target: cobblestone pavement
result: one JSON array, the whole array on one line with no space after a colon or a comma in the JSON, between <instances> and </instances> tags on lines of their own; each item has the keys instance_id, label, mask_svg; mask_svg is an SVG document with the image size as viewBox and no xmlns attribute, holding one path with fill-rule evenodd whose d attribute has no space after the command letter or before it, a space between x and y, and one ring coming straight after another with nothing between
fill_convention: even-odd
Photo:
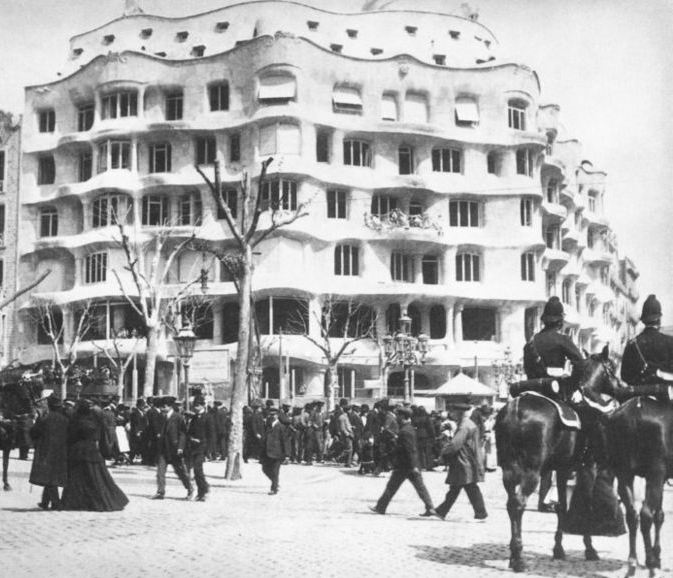
<instances>
[{"instance_id":1,"label":"cobblestone pavement","mask_svg":"<svg viewBox=\"0 0 673 578\"><path fill-rule=\"evenodd\" d=\"M29 461L10 460L10 480L14 491L0 493L0 576L15 578L46 576L54 578L184 578L280 576L331 578L355 571L360 577L419 576L426 578L512 576L508 566L509 524L499 472L489 474L483 488L489 514L487 522L474 521L468 499L462 494L445 521L418 517L423 507L410 484L405 482L383 517L368 511L385 487L386 477L359 476L356 469L346 469L331 465L286 465L281 468L281 490L277 496L268 496L268 483L256 461L244 465L242 481L225 482L223 463L206 463L206 472L212 487L207 503L186 502L184 489L174 476L169 478L165 501L149 500L155 489L153 469L142 466L112 468L113 476L131 500L124 512L106 513L68 512L43 512L36 506L42 489L28 485ZM529 510L524 517L524 554L531 577L610 578L625 575L628 537L594 539L601 561L585 563L582 539L577 536L565 536L566 561L551 560L556 516ZM673 491L667 487L663 504L670 520L663 528L662 576L673 576ZM446 490L443 471L423 473L426 484L438 504ZM647 576L647 570L641 567L636 575ZM645 558L639 545L639 560ZM533 495L529 508L537 503Z\"/></svg>"}]
</instances>

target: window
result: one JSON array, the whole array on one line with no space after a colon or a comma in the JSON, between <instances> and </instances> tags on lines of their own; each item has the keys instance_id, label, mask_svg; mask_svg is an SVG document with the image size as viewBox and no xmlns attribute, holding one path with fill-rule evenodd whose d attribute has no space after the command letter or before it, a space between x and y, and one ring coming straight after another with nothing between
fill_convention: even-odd
<instances>
[{"instance_id":1,"label":"window","mask_svg":"<svg viewBox=\"0 0 673 578\"><path fill-rule=\"evenodd\" d=\"M347 219L347 191L343 190L327 190L327 217L331 219Z\"/></svg>"},{"instance_id":2,"label":"window","mask_svg":"<svg viewBox=\"0 0 673 578\"><path fill-rule=\"evenodd\" d=\"M521 255L521 275L522 281L535 282L535 254L532 252L526 252Z\"/></svg>"},{"instance_id":3,"label":"window","mask_svg":"<svg viewBox=\"0 0 673 578\"><path fill-rule=\"evenodd\" d=\"M183 117L183 90L171 92L166 94L165 101L165 118L169 121L181 120Z\"/></svg>"},{"instance_id":4,"label":"window","mask_svg":"<svg viewBox=\"0 0 673 578\"><path fill-rule=\"evenodd\" d=\"M179 201L179 225L184 226L196 226L202 224L202 203L200 193L194 192L181 197Z\"/></svg>"},{"instance_id":5,"label":"window","mask_svg":"<svg viewBox=\"0 0 673 578\"><path fill-rule=\"evenodd\" d=\"M446 64L446 55L442 54L435 54L434 53L433 58L435 64L441 66L445 66Z\"/></svg>"},{"instance_id":6,"label":"window","mask_svg":"<svg viewBox=\"0 0 673 578\"><path fill-rule=\"evenodd\" d=\"M406 94L404 108L404 121L410 123L428 123L428 113L427 100L426 96L422 94L410 92Z\"/></svg>"},{"instance_id":7,"label":"window","mask_svg":"<svg viewBox=\"0 0 673 578\"><path fill-rule=\"evenodd\" d=\"M466 127L476 127L479 123L479 112L477 103L473 98L465 97L461 97L456 100L455 107L455 121L457 126Z\"/></svg>"},{"instance_id":8,"label":"window","mask_svg":"<svg viewBox=\"0 0 673 578\"><path fill-rule=\"evenodd\" d=\"M229 136L229 160L231 163L240 162L241 160L241 137L240 133L231 133Z\"/></svg>"},{"instance_id":9,"label":"window","mask_svg":"<svg viewBox=\"0 0 673 578\"><path fill-rule=\"evenodd\" d=\"M214 137L202 137L196 139L196 163L200 165L211 165L215 163L216 157L216 141Z\"/></svg>"},{"instance_id":10,"label":"window","mask_svg":"<svg viewBox=\"0 0 673 578\"><path fill-rule=\"evenodd\" d=\"M286 210L295 211L297 208L296 181L284 179L273 179L264 182L261 193L262 197L261 202L264 210Z\"/></svg>"},{"instance_id":11,"label":"window","mask_svg":"<svg viewBox=\"0 0 673 578\"><path fill-rule=\"evenodd\" d=\"M492 151L487 154L487 170L488 174L499 174L499 155L494 151Z\"/></svg>"},{"instance_id":12,"label":"window","mask_svg":"<svg viewBox=\"0 0 673 578\"><path fill-rule=\"evenodd\" d=\"M4 192L5 170L5 152L4 150L0 150L0 192Z\"/></svg>"},{"instance_id":13,"label":"window","mask_svg":"<svg viewBox=\"0 0 673 578\"><path fill-rule=\"evenodd\" d=\"M51 133L55 131L55 111L52 109L46 109L38 112L39 128L39 133Z\"/></svg>"},{"instance_id":14,"label":"window","mask_svg":"<svg viewBox=\"0 0 673 578\"><path fill-rule=\"evenodd\" d=\"M257 300L255 303L255 310L259 326L260 333L264 335L277 334L281 331L285 334L303 334L308 324L308 304L305 300L286 298L282 298L272 296L268 298Z\"/></svg>"},{"instance_id":15,"label":"window","mask_svg":"<svg viewBox=\"0 0 673 578\"><path fill-rule=\"evenodd\" d=\"M598 206L598 200L599 194L595 191L589 191L587 198L587 204L589 211L596 213Z\"/></svg>"},{"instance_id":16,"label":"window","mask_svg":"<svg viewBox=\"0 0 673 578\"><path fill-rule=\"evenodd\" d=\"M78 178L79 182L84 182L88 180L92 177L93 169L93 157L91 151L80 153L78 160Z\"/></svg>"},{"instance_id":17,"label":"window","mask_svg":"<svg viewBox=\"0 0 673 578\"><path fill-rule=\"evenodd\" d=\"M53 184L55 181L55 162L53 156L49 155L50 156L41 156L38 161L38 185L42 185Z\"/></svg>"},{"instance_id":18,"label":"window","mask_svg":"<svg viewBox=\"0 0 673 578\"><path fill-rule=\"evenodd\" d=\"M556 295L557 275L556 271L546 271L546 287L547 297L550 297Z\"/></svg>"},{"instance_id":19,"label":"window","mask_svg":"<svg viewBox=\"0 0 673 578\"><path fill-rule=\"evenodd\" d=\"M316 161L320 163L330 163L331 133L326 130L319 129L316 134Z\"/></svg>"},{"instance_id":20,"label":"window","mask_svg":"<svg viewBox=\"0 0 673 578\"><path fill-rule=\"evenodd\" d=\"M363 105L359 89L351 87L335 87L333 91L333 95L332 99L333 103L333 111L336 113L362 114L363 109Z\"/></svg>"},{"instance_id":21,"label":"window","mask_svg":"<svg viewBox=\"0 0 673 578\"><path fill-rule=\"evenodd\" d=\"M58 213L56 207L45 207L40 210L40 237L53 237L58 235Z\"/></svg>"},{"instance_id":22,"label":"window","mask_svg":"<svg viewBox=\"0 0 673 578\"><path fill-rule=\"evenodd\" d=\"M555 179L549 179L547 183L546 192L546 198L548 203L554 203L558 204L559 200L559 190L558 181Z\"/></svg>"},{"instance_id":23,"label":"window","mask_svg":"<svg viewBox=\"0 0 673 578\"><path fill-rule=\"evenodd\" d=\"M225 111L229 110L229 86L227 82L223 82L221 83L213 84L209 86L209 99L210 109L212 112L219 111Z\"/></svg>"},{"instance_id":24,"label":"window","mask_svg":"<svg viewBox=\"0 0 673 578\"><path fill-rule=\"evenodd\" d=\"M142 225L147 226L164 226L168 224L170 219L169 210L169 201L168 197L161 195L149 195L142 198Z\"/></svg>"},{"instance_id":25,"label":"window","mask_svg":"<svg viewBox=\"0 0 673 578\"><path fill-rule=\"evenodd\" d=\"M460 149L452 148L434 148L432 151L432 170L435 172L442 172L461 173L461 166L462 152Z\"/></svg>"},{"instance_id":26,"label":"window","mask_svg":"<svg viewBox=\"0 0 673 578\"><path fill-rule=\"evenodd\" d=\"M156 173L171 172L171 145L168 143L149 144L149 173Z\"/></svg>"},{"instance_id":27,"label":"window","mask_svg":"<svg viewBox=\"0 0 673 578\"><path fill-rule=\"evenodd\" d=\"M90 130L93 125L94 121L94 114L95 108L93 104L86 104L78 107L78 132L84 132Z\"/></svg>"},{"instance_id":28,"label":"window","mask_svg":"<svg viewBox=\"0 0 673 578\"><path fill-rule=\"evenodd\" d=\"M393 121L398 121L398 115L397 100L396 95L392 94L383 94L381 104L381 116L382 120Z\"/></svg>"},{"instance_id":29,"label":"window","mask_svg":"<svg viewBox=\"0 0 673 578\"><path fill-rule=\"evenodd\" d=\"M571 296L573 293L573 283L571 278L565 278L562 284L562 301L564 304L571 305Z\"/></svg>"},{"instance_id":30,"label":"window","mask_svg":"<svg viewBox=\"0 0 673 578\"><path fill-rule=\"evenodd\" d=\"M399 304L395 303L388 306L386 310L386 326L388 333L392 334L396 332L399 328L399 321L401 317L401 309Z\"/></svg>"},{"instance_id":31,"label":"window","mask_svg":"<svg viewBox=\"0 0 673 578\"><path fill-rule=\"evenodd\" d=\"M424 255L421 262L422 278L423 284L430 284L435 285L439 283L439 261L437 257L433 255Z\"/></svg>"},{"instance_id":32,"label":"window","mask_svg":"<svg viewBox=\"0 0 673 578\"><path fill-rule=\"evenodd\" d=\"M313 31L317 30L319 26L319 22L315 21L307 21L307 26L309 30L313 30Z\"/></svg>"},{"instance_id":33,"label":"window","mask_svg":"<svg viewBox=\"0 0 673 578\"><path fill-rule=\"evenodd\" d=\"M411 255L395 252L391 253L391 277L393 281L409 282L413 282L413 260Z\"/></svg>"},{"instance_id":34,"label":"window","mask_svg":"<svg viewBox=\"0 0 673 578\"><path fill-rule=\"evenodd\" d=\"M445 308L441 305L435 305L430 308L429 323L429 335L430 339L442 339L446 337L447 321Z\"/></svg>"},{"instance_id":35,"label":"window","mask_svg":"<svg viewBox=\"0 0 673 578\"><path fill-rule=\"evenodd\" d=\"M92 204L92 228L99 228L126 222L130 213L131 202L128 196L119 194L105 194L96 198Z\"/></svg>"},{"instance_id":36,"label":"window","mask_svg":"<svg viewBox=\"0 0 673 578\"><path fill-rule=\"evenodd\" d=\"M338 276L359 276L359 249L357 246L345 244L346 245L336 245L334 253L334 274Z\"/></svg>"},{"instance_id":37,"label":"window","mask_svg":"<svg viewBox=\"0 0 673 578\"><path fill-rule=\"evenodd\" d=\"M300 154L300 130L298 125L279 123L266 126L260 129L260 133L259 154L263 156L277 154L296 155Z\"/></svg>"},{"instance_id":38,"label":"window","mask_svg":"<svg viewBox=\"0 0 673 578\"><path fill-rule=\"evenodd\" d=\"M410 201L409 205L409 209L408 213L410 217L413 216L417 216L422 217L424 213L424 206L421 202L417 201Z\"/></svg>"},{"instance_id":39,"label":"window","mask_svg":"<svg viewBox=\"0 0 673 578\"><path fill-rule=\"evenodd\" d=\"M560 247L560 227L556 225L548 226L543 228L543 234L545 241L546 247L550 249L558 250Z\"/></svg>"},{"instance_id":40,"label":"window","mask_svg":"<svg viewBox=\"0 0 673 578\"><path fill-rule=\"evenodd\" d=\"M196 57L203 57L205 53L206 46L204 45L197 45L192 48L192 55Z\"/></svg>"},{"instance_id":41,"label":"window","mask_svg":"<svg viewBox=\"0 0 673 578\"><path fill-rule=\"evenodd\" d=\"M450 213L450 226L455 227L480 227L480 207L478 201L450 201L449 205Z\"/></svg>"},{"instance_id":42,"label":"window","mask_svg":"<svg viewBox=\"0 0 673 578\"><path fill-rule=\"evenodd\" d=\"M216 31L221 32L222 32L226 31L229 27L229 22L227 21L221 21L217 23L215 27Z\"/></svg>"},{"instance_id":43,"label":"window","mask_svg":"<svg viewBox=\"0 0 673 578\"><path fill-rule=\"evenodd\" d=\"M296 98L296 81L294 77L287 75L272 75L261 78L259 82L258 102L263 105L280 105L287 104Z\"/></svg>"},{"instance_id":44,"label":"window","mask_svg":"<svg viewBox=\"0 0 673 578\"><path fill-rule=\"evenodd\" d=\"M390 213L393 209L397 208L397 198L386 195L377 194L372 197L371 208L371 214L380 217L382 217Z\"/></svg>"},{"instance_id":45,"label":"window","mask_svg":"<svg viewBox=\"0 0 673 578\"><path fill-rule=\"evenodd\" d=\"M236 219L237 217L238 193L237 189L226 189L222 191L222 198L224 202L228 207L230 211L232 218ZM217 219L221 220L225 219L225 214L218 202L217 211Z\"/></svg>"},{"instance_id":46,"label":"window","mask_svg":"<svg viewBox=\"0 0 673 578\"><path fill-rule=\"evenodd\" d=\"M532 177L534 169L534 155L532 149L522 148L516 150L516 168L517 174Z\"/></svg>"},{"instance_id":47,"label":"window","mask_svg":"<svg viewBox=\"0 0 673 578\"><path fill-rule=\"evenodd\" d=\"M492 341L496 339L497 333L497 323L496 310L484 308L466 308L462 311L462 336L464 341Z\"/></svg>"},{"instance_id":48,"label":"window","mask_svg":"<svg viewBox=\"0 0 673 578\"><path fill-rule=\"evenodd\" d=\"M334 44L330 44L330 48L333 52L337 53L341 53L343 48L343 46L342 44L332 43Z\"/></svg>"},{"instance_id":49,"label":"window","mask_svg":"<svg viewBox=\"0 0 673 578\"><path fill-rule=\"evenodd\" d=\"M526 109L527 105L524 101L514 100L508 101L508 125L511 129L526 131Z\"/></svg>"},{"instance_id":50,"label":"window","mask_svg":"<svg viewBox=\"0 0 673 578\"><path fill-rule=\"evenodd\" d=\"M102 119L113 119L123 117L133 117L138 115L137 95L137 91L123 91L110 94L102 98L102 106L101 115Z\"/></svg>"},{"instance_id":51,"label":"window","mask_svg":"<svg viewBox=\"0 0 673 578\"><path fill-rule=\"evenodd\" d=\"M116 141L110 140L99 144L98 151L98 172L104 172L108 170L121 169L125 169L130 170L131 144L129 141Z\"/></svg>"},{"instance_id":52,"label":"window","mask_svg":"<svg viewBox=\"0 0 673 578\"><path fill-rule=\"evenodd\" d=\"M528 227L532 227L533 215L533 200L529 198L523 198L520 202L520 218L521 226Z\"/></svg>"},{"instance_id":53,"label":"window","mask_svg":"<svg viewBox=\"0 0 673 578\"><path fill-rule=\"evenodd\" d=\"M461 253L456 256L456 280L460 282L478 282L481 280L480 261L480 255L473 253Z\"/></svg>"},{"instance_id":54,"label":"window","mask_svg":"<svg viewBox=\"0 0 673 578\"><path fill-rule=\"evenodd\" d=\"M107 253L102 252L100 253L94 253L89 255L85 258L84 277L84 284L90 284L97 283L106 281L107 265Z\"/></svg>"},{"instance_id":55,"label":"window","mask_svg":"<svg viewBox=\"0 0 673 578\"><path fill-rule=\"evenodd\" d=\"M371 155L370 146L367 142L349 139L343 141L343 151L344 165L371 167Z\"/></svg>"},{"instance_id":56,"label":"window","mask_svg":"<svg viewBox=\"0 0 673 578\"><path fill-rule=\"evenodd\" d=\"M414 170L414 157L413 148L406 146L402 146L398 148L398 169L400 175L406 175L413 174Z\"/></svg>"},{"instance_id":57,"label":"window","mask_svg":"<svg viewBox=\"0 0 673 578\"><path fill-rule=\"evenodd\" d=\"M417 31L417 27L415 26L407 26L406 25L405 30L410 36L415 36Z\"/></svg>"}]
</instances>

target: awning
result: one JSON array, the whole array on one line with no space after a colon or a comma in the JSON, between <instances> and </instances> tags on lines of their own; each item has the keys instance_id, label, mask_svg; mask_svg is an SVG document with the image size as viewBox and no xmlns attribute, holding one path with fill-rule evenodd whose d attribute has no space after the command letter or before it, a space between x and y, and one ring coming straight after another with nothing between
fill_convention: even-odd
<instances>
[{"instance_id":1,"label":"awning","mask_svg":"<svg viewBox=\"0 0 673 578\"><path fill-rule=\"evenodd\" d=\"M455 108L456 119L461 122L474 123L479 123L479 113L477 104L474 100L466 99L461 99L456 101Z\"/></svg>"},{"instance_id":2,"label":"awning","mask_svg":"<svg viewBox=\"0 0 673 578\"><path fill-rule=\"evenodd\" d=\"M296 81L294 77L283 75L278 75L274 76L261 77L258 98L261 100L294 99L296 95Z\"/></svg>"},{"instance_id":3,"label":"awning","mask_svg":"<svg viewBox=\"0 0 673 578\"><path fill-rule=\"evenodd\" d=\"M381 116L382 120L387 120L396 121L398 118L397 107L397 103L396 98L392 95L384 95L382 99L381 106Z\"/></svg>"},{"instance_id":4,"label":"awning","mask_svg":"<svg viewBox=\"0 0 673 578\"><path fill-rule=\"evenodd\" d=\"M416 390L413 395L419 395L440 397L453 395L487 397L486 396L492 397L496 396L497 392L478 381L466 375L461 372L451 379L434 390Z\"/></svg>"},{"instance_id":5,"label":"awning","mask_svg":"<svg viewBox=\"0 0 673 578\"><path fill-rule=\"evenodd\" d=\"M335 87L333 91L333 103L337 106L344 106L350 108L362 108L362 101L359 89L348 87Z\"/></svg>"}]
</instances>

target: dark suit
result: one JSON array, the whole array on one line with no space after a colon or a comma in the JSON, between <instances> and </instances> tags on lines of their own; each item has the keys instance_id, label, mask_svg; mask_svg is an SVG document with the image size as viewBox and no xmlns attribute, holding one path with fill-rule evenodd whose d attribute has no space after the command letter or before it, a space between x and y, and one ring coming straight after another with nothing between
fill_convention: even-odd
<instances>
[{"instance_id":1,"label":"dark suit","mask_svg":"<svg viewBox=\"0 0 673 578\"><path fill-rule=\"evenodd\" d=\"M395 449L392 455L393 465L393 470L390 478L382 495L377 502L376 509L379 513L385 513L387 507L403 482L408 479L425 505L426 511L433 509L432 500L422 478L417 448L416 431L408 420L400 428Z\"/></svg>"},{"instance_id":2,"label":"dark suit","mask_svg":"<svg viewBox=\"0 0 673 578\"><path fill-rule=\"evenodd\" d=\"M209 492L209 485L205 476L203 466L208 445L208 416L205 412L193 414L188 426L188 437L189 461L193 469L195 482L196 482L198 493L198 497L203 497Z\"/></svg>"},{"instance_id":3,"label":"dark suit","mask_svg":"<svg viewBox=\"0 0 673 578\"><path fill-rule=\"evenodd\" d=\"M165 492L165 475L169 463L176 474L190 494L193 490L192 485L186 470L183 455L186 445L186 428L182 416L171 409L170 415L161 414L159 424L159 431L157 439L157 494L163 496Z\"/></svg>"},{"instance_id":4,"label":"dark suit","mask_svg":"<svg viewBox=\"0 0 673 578\"><path fill-rule=\"evenodd\" d=\"M60 503L58 488L66 485L68 472L67 467L67 434L69 421L60 409L50 408L48 414L40 417L30 430L30 434L35 444L35 451L29 479L29 483L44 487L40 506L45 509L50 506L55 509L60 509Z\"/></svg>"},{"instance_id":5,"label":"dark suit","mask_svg":"<svg viewBox=\"0 0 673 578\"><path fill-rule=\"evenodd\" d=\"M276 418L271 425L267 423L263 437L261 462L263 472L271 481L271 493L276 493L279 488L278 484L279 480L279 469L286 454L285 445L285 427Z\"/></svg>"},{"instance_id":6,"label":"dark suit","mask_svg":"<svg viewBox=\"0 0 673 578\"><path fill-rule=\"evenodd\" d=\"M667 372L673 372L673 337L662 333L655 327L646 327L639 335L627 343L623 354L621 370L621 378L630 385L657 383L661 381L655 374L658 369ZM646 369L645 362L648 364Z\"/></svg>"},{"instance_id":7,"label":"dark suit","mask_svg":"<svg viewBox=\"0 0 673 578\"><path fill-rule=\"evenodd\" d=\"M565 366L566 360L570 361L573 367L572 377L575 384L578 380L580 371L584 361L581 353L569 336L559 333L557 329L552 327L546 327L532 338L534 348L527 344L524 348L524 371L529 379L548 377L546 369L551 367L560 368ZM542 360L544 368L538 363L535 350Z\"/></svg>"}]
</instances>

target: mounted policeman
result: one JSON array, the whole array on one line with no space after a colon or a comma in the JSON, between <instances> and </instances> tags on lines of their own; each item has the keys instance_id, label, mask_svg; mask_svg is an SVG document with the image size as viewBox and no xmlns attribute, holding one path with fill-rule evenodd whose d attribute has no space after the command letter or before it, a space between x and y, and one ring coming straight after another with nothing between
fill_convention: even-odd
<instances>
[{"instance_id":1,"label":"mounted policeman","mask_svg":"<svg viewBox=\"0 0 673 578\"><path fill-rule=\"evenodd\" d=\"M621 375L622 380L634 387L652 384L656 384L673 381L673 337L660 332L662 312L661 305L655 295L649 295L643 305L641 319L645 326L642 332L628 342L625 348L622 360Z\"/></svg>"}]
</instances>

